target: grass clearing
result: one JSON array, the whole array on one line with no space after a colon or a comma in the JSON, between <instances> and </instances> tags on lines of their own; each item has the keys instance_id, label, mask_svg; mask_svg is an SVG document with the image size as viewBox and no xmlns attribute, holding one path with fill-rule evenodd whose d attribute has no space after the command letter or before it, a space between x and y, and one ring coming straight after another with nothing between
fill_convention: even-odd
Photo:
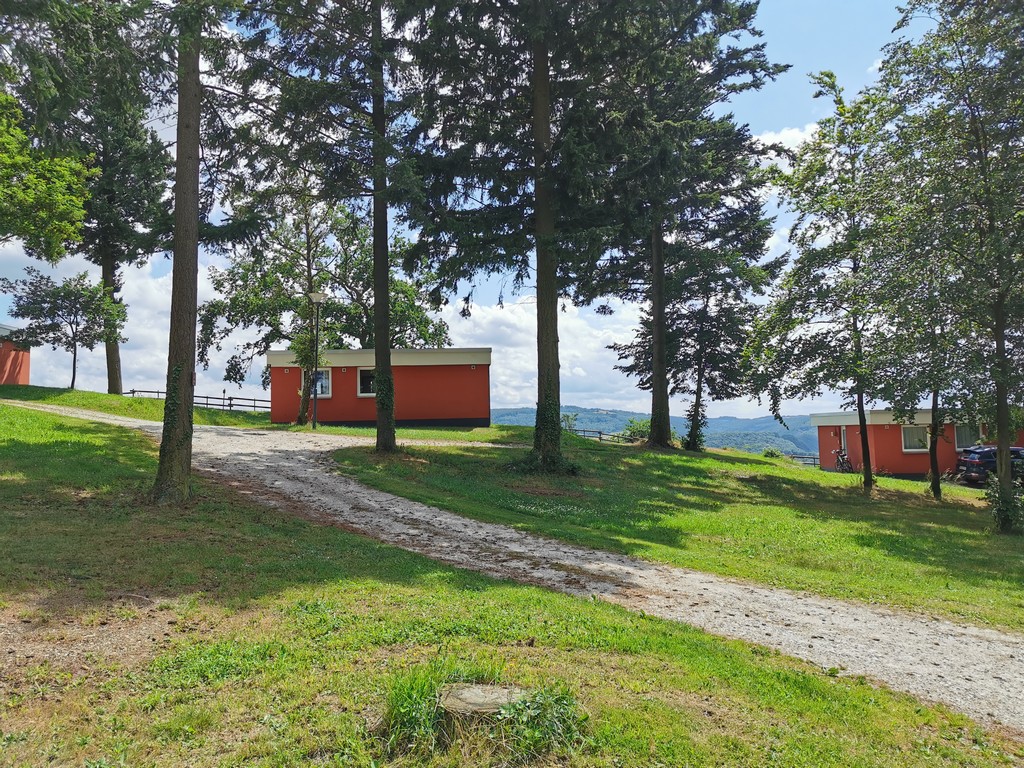
<instances>
[{"instance_id":1,"label":"grass clearing","mask_svg":"<svg viewBox=\"0 0 1024 768\"><path fill-rule=\"evenodd\" d=\"M374 487L481 520L501 523L566 541L732 577L842 598L876 602L973 623L1024 632L1024 548L1021 537L990 534L991 519L978 490L947 485L945 502L936 502L926 495L923 483L883 478L872 499L861 494L858 476L830 474L782 460L729 451L704 453L656 452L566 437L566 456L581 467L580 477L521 475L508 468L520 454L504 449L417 446L398 456L385 458L355 447L336 454L341 470Z\"/></svg>"},{"instance_id":2,"label":"grass clearing","mask_svg":"<svg viewBox=\"0 0 1024 768\"><path fill-rule=\"evenodd\" d=\"M531 689L563 685L588 716L583 745L530 763L566 766L1000 766L1024 759L1022 744L961 716L876 687L862 679L844 679L762 648L714 638L692 628L529 587L494 581L257 505L229 489L197 480L195 500L180 510L150 506L144 498L155 469L155 449L143 436L127 431L0 405L0 602L14 651L0 660L0 764L90 766L473 766L489 764L456 743L438 752L388 754L372 726L385 712L388 689L400 674L446 658L454 664L499 670L503 681Z\"/></svg>"}]
</instances>

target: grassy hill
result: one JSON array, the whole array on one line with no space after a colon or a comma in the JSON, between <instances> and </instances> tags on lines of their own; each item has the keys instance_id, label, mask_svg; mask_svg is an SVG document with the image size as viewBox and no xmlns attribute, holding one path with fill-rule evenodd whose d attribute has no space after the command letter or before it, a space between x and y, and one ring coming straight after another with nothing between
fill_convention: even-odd
<instances>
[{"instance_id":1,"label":"grassy hill","mask_svg":"<svg viewBox=\"0 0 1024 768\"><path fill-rule=\"evenodd\" d=\"M771 416L753 418L719 417L709 419L706 434L706 442L709 447L732 448L758 453L771 446L792 454L816 454L818 450L816 429L810 425L809 415L785 416L786 426L781 425ZM631 411L564 406L561 412L577 414L577 428L613 433L622 431L629 419L640 420L649 418L649 414ZM531 408L492 409L493 424L532 426L535 422L535 410ZM671 419L673 429L679 434L684 434L688 427L687 419L674 415Z\"/></svg>"},{"instance_id":2,"label":"grassy hill","mask_svg":"<svg viewBox=\"0 0 1024 768\"><path fill-rule=\"evenodd\" d=\"M146 497L156 466L156 446L138 432L0 405L0 626L9 628L0 665L0 764L15 766L323 766L457 768L508 765L578 768L704 765L918 768L997 768L1024 759L1024 749L1006 733L859 678L845 677L775 652L603 604L460 571L255 501L247 489L196 476L194 499L182 507L153 505ZM535 745L568 699L586 713L585 736L529 761L504 731L461 732L457 742L431 741L428 727L438 680L495 680L546 693L536 714L524 710L508 720ZM492 499L496 483L512 484L527 516L571 515L581 489L589 493L598 477L577 478L581 488L557 494L504 470L511 449L486 446L446 454L479 465L470 478ZM758 518L768 507L748 513L742 557L771 562L756 529L779 535L772 547L802 569L815 557L829 573L843 570L840 563L828 563L817 529L805 537ZM1018 574L1004 563L983 570L971 557L1010 538L962 540L975 523L970 515L948 516L939 511L944 525L959 531L956 571L978 576L972 590L998 580L1000 594L1019 601ZM631 453L572 438L571 450L625 474L612 486L666 481L669 473L650 474L653 453L630 471ZM781 498L788 486L771 484L773 464L748 456L732 478L729 491ZM932 525L907 532L931 567L949 555L942 531ZM662 526L648 526L662 501L637 506L637 544ZM706 482L707 466L672 464L689 486ZM440 477L444 454L431 451L416 466ZM704 501L689 493L674 502L701 519ZM419 738L391 740L404 717ZM730 559L735 541L706 541ZM957 596L962 582L950 576L944 591ZM815 524L845 528L828 514ZM593 525L610 526L612 519L594 515Z\"/></svg>"}]
</instances>

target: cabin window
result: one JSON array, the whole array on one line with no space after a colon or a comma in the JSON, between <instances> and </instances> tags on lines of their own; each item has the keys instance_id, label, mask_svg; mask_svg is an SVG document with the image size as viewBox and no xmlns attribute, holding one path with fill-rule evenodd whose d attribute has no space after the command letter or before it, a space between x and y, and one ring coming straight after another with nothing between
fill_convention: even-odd
<instances>
[{"instance_id":1,"label":"cabin window","mask_svg":"<svg viewBox=\"0 0 1024 768\"><path fill-rule=\"evenodd\" d=\"M318 399L329 399L331 396L331 368L319 369L314 373L313 386L311 393L315 392Z\"/></svg>"},{"instance_id":2,"label":"cabin window","mask_svg":"<svg viewBox=\"0 0 1024 768\"><path fill-rule=\"evenodd\" d=\"M978 444L981 439L980 430L978 427L969 425L957 425L955 428L955 447L958 452Z\"/></svg>"},{"instance_id":3,"label":"cabin window","mask_svg":"<svg viewBox=\"0 0 1024 768\"><path fill-rule=\"evenodd\" d=\"M358 397L371 397L375 396L375 371L371 368L359 369L358 374Z\"/></svg>"},{"instance_id":4,"label":"cabin window","mask_svg":"<svg viewBox=\"0 0 1024 768\"><path fill-rule=\"evenodd\" d=\"M922 452L927 452L928 448L928 427L924 426L902 426L902 433L903 451L907 453Z\"/></svg>"}]
</instances>

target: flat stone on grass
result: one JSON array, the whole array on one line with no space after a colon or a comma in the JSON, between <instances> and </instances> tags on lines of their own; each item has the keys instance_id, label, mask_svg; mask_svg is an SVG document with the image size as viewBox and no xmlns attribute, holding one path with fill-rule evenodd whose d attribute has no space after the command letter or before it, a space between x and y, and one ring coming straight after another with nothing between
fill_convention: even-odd
<instances>
[{"instance_id":1,"label":"flat stone on grass","mask_svg":"<svg viewBox=\"0 0 1024 768\"><path fill-rule=\"evenodd\" d=\"M495 715L505 706L525 698L529 695L529 691L516 687L479 684L456 683L443 686L439 691L439 706L446 712L453 716L474 718Z\"/></svg>"}]
</instances>

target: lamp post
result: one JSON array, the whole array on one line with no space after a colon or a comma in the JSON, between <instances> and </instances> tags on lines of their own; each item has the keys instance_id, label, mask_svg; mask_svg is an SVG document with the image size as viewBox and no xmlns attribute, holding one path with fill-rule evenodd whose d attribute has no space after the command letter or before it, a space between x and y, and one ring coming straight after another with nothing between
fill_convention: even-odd
<instances>
[{"instance_id":1,"label":"lamp post","mask_svg":"<svg viewBox=\"0 0 1024 768\"><path fill-rule=\"evenodd\" d=\"M317 408L319 384L318 376L319 358L319 323L320 305L328 298L326 294L318 292L312 292L307 295L314 305L315 314L314 325L314 364L312 374L313 397L312 420L312 429L316 431L317 423Z\"/></svg>"}]
</instances>

